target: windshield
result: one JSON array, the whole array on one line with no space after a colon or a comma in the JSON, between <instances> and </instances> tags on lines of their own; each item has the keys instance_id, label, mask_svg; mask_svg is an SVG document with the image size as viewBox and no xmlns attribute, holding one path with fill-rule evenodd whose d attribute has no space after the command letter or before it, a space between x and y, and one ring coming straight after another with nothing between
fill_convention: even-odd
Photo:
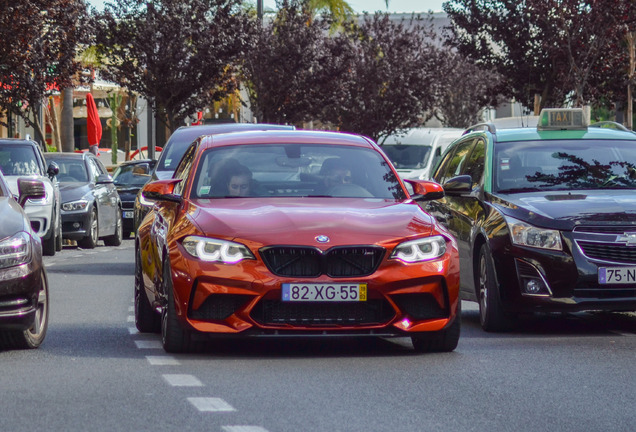
<instances>
[{"instance_id":1,"label":"windshield","mask_svg":"<svg viewBox=\"0 0 636 432\"><path fill-rule=\"evenodd\" d=\"M218 198L244 196L252 197L275 196L303 197L315 196L376 198L405 200L405 194L396 176L380 153L372 149L349 146L289 144L272 144L270 145L241 145L215 148L206 151L200 160L193 189L191 194L193 198Z\"/></svg>"},{"instance_id":2,"label":"windshield","mask_svg":"<svg viewBox=\"0 0 636 432\"><path fill-rule=\"evenodd\" d=\"M39 175L43 175L40 170L35 152L31 146L19 145L9 145L0 147L0 168L5 176L18 176Z\"/></svg>"},{"instance_id":3,"label":"windshield","mask_svg":"<svg viewBox=\"0 0 636 432\"><path fill-rule=\"evenodd\" d=\"M150 180L150 165L146 162L141 164L122 165L117 168L113 175L113 181L115 185L124 186L142 186Z\"/></svg>"},{"instance_id":4,"label":"windshield","mask_svg":"<svg viewBox=\"0 0 636 432\"><path fill-rule=\"evenodd\" d=\"M179 163L189 145L200 136L251 130L264 130L279 129L293 130L294 126L242 123L235 123L225 123L186 127L178 129L172 134L160 153L156 168L157 171L162 171L173 172Z\"/></svg>"},{"instance_id":5,"label":"windshield","mask_svg":"<svg viewBox=\"0 0 636 432\"><path fill-rule=\"evenodd\" d=\"M494 190L503 193L546 190L618 189L627 189L636 188L636 141L602 140L552 140L548 141L499 143L495 146L494 161Z\"/></svg>"},{"instance_id":6,"label":"windshield","mask_svg":"<svg viewBox=\"0 0 636 432\"><path fill-rule=\"evenodd\" d=\"M385 145L381 147L385 153L397 169L421 169L425 168L431 150L431 146L425 145L419 145L399 144L397 145Z\"/></svg>"}]
</instances>

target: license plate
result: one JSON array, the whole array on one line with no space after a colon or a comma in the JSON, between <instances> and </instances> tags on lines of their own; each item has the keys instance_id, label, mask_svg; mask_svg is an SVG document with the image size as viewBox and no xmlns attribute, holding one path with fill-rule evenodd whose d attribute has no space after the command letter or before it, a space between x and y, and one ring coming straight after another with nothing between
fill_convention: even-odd
<instances>
[{"instance_id":1,"label":"license plate","mask_svg":"<svg viewBox=\"0 0 636 432\"><path fill-rule=\"evenodd\" d=\"M123 218L130 218L130 219L134 217L134 211L123 211Z\"/></svg>"},{"instance_id":2,"label":"license plate","mask_svg":"<svg viewBox=\"0 0 636 432\"><path fill-rule=\"evenodd\" d=\"M633 267L603 267L599 268L598 279L599 284L636 284L636 267L632 266Z\"/></svg>"},{"instance_id":3,"label":"license plate","mask_svg":"<svg viewBox=\"0 0 636 432\"><path fill-rule=\"evenodd\" d=\"M286 283L282 285L282 301L299 302L303 301L324 302L344 302L367 301L367 283L333 284L299 283Z\"/></svg>"}]
</instances>

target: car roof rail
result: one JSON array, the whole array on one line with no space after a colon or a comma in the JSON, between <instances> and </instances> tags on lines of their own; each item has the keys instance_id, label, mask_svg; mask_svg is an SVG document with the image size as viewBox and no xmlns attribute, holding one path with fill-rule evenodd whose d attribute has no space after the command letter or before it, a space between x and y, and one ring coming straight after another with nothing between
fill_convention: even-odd
<instances>
[{"instance_id":1,"label":"car roof rail","mask_svg":"<svg viewBox=\"0 0 636 432\"><path fill-rule=\"evenodd\" d=\"M604 128L623 131L630 132L634 132L620 123L613 121L598 121L600 122L595 122L590 124L589 127Z\"/></svg>"},{"instance_id":2,"label":"car roof rail","mask_svg":"<svg viewBox=\"0 0 636 432\"><path fill-rule=\"evenodd\" d=\"M485 122L483 123L479 123L471 126L466 129L463 134L464 135L474 131L481 130L486 130L490 132L492 134L496 134L496 128L494 124L489 122Z\"/></svg>"}]
</instances>

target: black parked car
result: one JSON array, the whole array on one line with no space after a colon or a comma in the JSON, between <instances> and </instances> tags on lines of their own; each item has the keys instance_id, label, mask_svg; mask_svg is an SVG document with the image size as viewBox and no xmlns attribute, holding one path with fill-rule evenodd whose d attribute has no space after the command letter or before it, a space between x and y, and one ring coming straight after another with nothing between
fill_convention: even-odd
<instances>
[{"instance_id":1,"label":"black parked car","mask_svg":"<svg viewBox=\"0 0 636 432\"><path fill-rule=\"evenodd\" d=\"M19 178L16 183L19 192L18 201L12 195L2 173L0 173L0 244L0 348L37 348L43 341L47 332L49 307L48 296L48 280L42 261L42 243L22 208L27 200L41 200L46 196L45 183L36 179Z\"/></svg>"},{"instance_id":2,"label":"black parked car","mask_svg":"<svg viewBox=\"0 0 636 432\"><path fill-rule=\"evenodd\" d=\"M588 126L582 109L549 109L542 111L536 128L501 129L489 124L473 127L451 145L434 171L432 179L443 185L446 195L443 199L427 202L424 207L452 232L457 240L460 252L461 294L464 299L478 301L482 327L489 332L510 329L517 317L535 312L620 311L636 311L636 135L630 131Z\"/></svg>"},{"instance_id":3,"label":"black parked car","mask_svg":"<svg viewBox=\"0 0 636 432\"><path fill-rule=\"evenodd\" d=\"M121 202L112 178L100 160L91 153L47 153L46 158L50 161L56 162L59 167L58 180L60 184L62 207L63 237L72 240L76 240L80 247L91 249L97 245L98 239L103 239L105 244L109 246L117 246L121 244L123 236L122 225Z\"/></svg>"},{"instance_id":4,"label":"black parked car","mask_svg":"<svg viewBox=\"0 0 636 432\"><path fill-rule=\"evenodd\" d=\"M120 197L122 206L123 233L126 238L135 232L134 221L134 204L138 192L151 178L151 172L154 168L156 164L155 160L144 159L124 162L119 165L115 170L113 174L113 180Z\"/></svg>"}]
</instances>

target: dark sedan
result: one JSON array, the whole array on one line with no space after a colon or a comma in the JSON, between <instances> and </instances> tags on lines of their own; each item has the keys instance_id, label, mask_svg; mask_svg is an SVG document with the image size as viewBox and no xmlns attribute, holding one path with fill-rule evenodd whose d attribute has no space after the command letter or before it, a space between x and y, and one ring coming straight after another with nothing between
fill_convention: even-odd
<instances>
[{"instance_id":1,"label":"dark sedan","mask_svg":"<svg viewBox=\"0 0 636 432\"><path fill-rule=\"evenodd\" d=\"M63 237L72 240L76 240L80 247L90 249L96 247L98 240L103 239L105 244L111 246L117 246L121 244L123 236L121 202L113 181L103 164L91 153L47 153L47 160L55 162L59 165L58 180L60 184L62 207Z\"/></svg>"},{"instance_id":2,"label":"dark sedan","mask_svg":"<svg viewBox=\"0 0 636 432\"><path fill-rule=\"evenodd\" d=\"M435 170L433 180L443 185L446 195L443 199L426 203L425 208L455 235L460 250L461 291L463 298L478 301L482 327L489 332L510 329L517 317L539 311L568 312L596 310L613 311L635 311L636 304L636 135L629 131L587 126L582 109L564 110L543 110L537 128L499 129L489 124L471 128L464 136L453 143Z\"/></svg>"},{"instance_id":3,"label":"dark sedan","mask_svg":"<svg viewBox=\"0 0 636 432\"><path fill-rule=\"evenodd\" d=\"M151 176L150 172L155 168L156 160L143 159L145 160L134 160L121 163L115 170L113 174L113 180L121 199L122 209L123 233L126 238L135 232L134 221L134 205L137 194L142 187L150 180Z\"/></svg>"},{"instance_id":4,"label":"dark sedan","mask_svg":"<svg viewBox=\"0 0 636 432\"><path fill-rule=\"evenodd\" d=\"M23 207L27 200L42 200L46 194L43 182L35 179L19 178L17 184L19 193L18 204L10 191L2 173L0 173L0 242L0 348L37 348L43 341L47 332L49 307L48 296L48 280L42 261L42 246L40 238L33 230Z\"/></svg>"}]
</instances>

